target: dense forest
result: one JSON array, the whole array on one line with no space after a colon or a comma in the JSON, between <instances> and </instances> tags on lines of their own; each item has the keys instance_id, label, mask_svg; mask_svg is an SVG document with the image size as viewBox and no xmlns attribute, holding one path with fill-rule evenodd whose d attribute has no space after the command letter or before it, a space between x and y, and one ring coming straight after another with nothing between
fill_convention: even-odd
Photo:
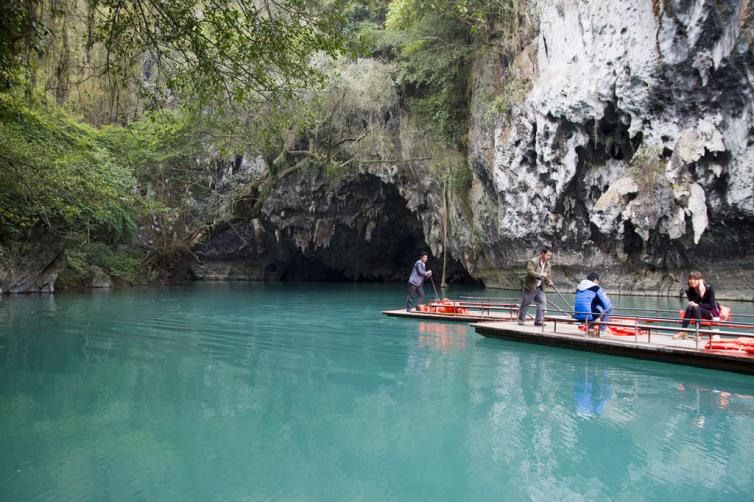
<instances>
[{"instance_id":1,"label":"dense forest","mask_svg":"<svg viewBox=\"0 0 754 502\"><path fill-rule=\"evenodd\" d=\"M529 14L517 0L448 0L250 2L243 0L11 0L0 7L0 258L7 275L41 247L53 249L64 265L56 287L88 286L103 273L118 285L180 279L194 247L231 217L240 199L259 205L274 178L294 170L317 169L334 179L366 162L411 162L395 149L395 135L412 144L407 150L418 159L433 159L433 167L449 188L462 190L470 176L464 160L468 127L470 59L495 39L513 55L531 36ZM490 97L491 107L504 113L516 91ZM391 116L411 114L396 131Z\"/></svg>"}]
</instances>

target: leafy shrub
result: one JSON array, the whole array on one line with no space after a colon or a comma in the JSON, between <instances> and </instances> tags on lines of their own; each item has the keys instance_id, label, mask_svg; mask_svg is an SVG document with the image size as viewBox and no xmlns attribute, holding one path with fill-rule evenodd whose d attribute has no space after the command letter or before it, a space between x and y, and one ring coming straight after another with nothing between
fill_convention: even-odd
<instances>
[{"instance_id":1,"label":"leafy shrub","mask_svg":"<svg viewBox=\"0 0 754 502\"><path fill-rule=\"evenodd\" d=\"M63 289L81 288L90 286L94 274L95 266L99 268L110 277L114 285L132 285L143 284L149 281L150 277L148 272L143 263L144 254L138 250L126 247L112 248L101 242L88 243L80 243L65 250L65 266L58 278L57 287Z\"/></svg>"},{"instance_id":2,"label":"leafy shrub","mask_svg":"<svg viewBox=\"0 0 754 502\"><path fill-rule=\"evenodd\" d=\"M102 142L96 130L81 124L51 104L47 112L29 107L11 94L0 94L0 242L22 238L33 228L42 226L63 237L81 234L113 242L127 240L134 234L139 211L135 180L130 171L117 161Z\"/></svg>"}]
</instances>

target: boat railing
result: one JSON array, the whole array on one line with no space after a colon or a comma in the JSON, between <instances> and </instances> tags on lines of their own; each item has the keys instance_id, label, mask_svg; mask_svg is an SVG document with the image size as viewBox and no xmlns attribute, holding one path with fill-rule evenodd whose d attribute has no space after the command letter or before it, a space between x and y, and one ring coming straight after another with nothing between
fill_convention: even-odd
<instances>
[{"instance_id":1,"label":"boat railing","mask_svg":"<svg viewBox=\"0 0 754 502\"><path fill-rule=\"evenodd\" d=\"M500 312L509 313L508 317L512 318L514 312L518 312L519 308L519 303L505 303L495 302L458 300L448 299L455 307L479 309L481 316L490 316L494 312ZM647 316L628 316L624 314L617 314L613 312L614 317L628 317L632 320L638 318L640 322L682 324L684 320L677 317ZM713 322L717 326L727 329L754 329L754 324L731 321L716 321L703 319L702 324ZM428 305L434 307L443 307L449 305L442 300L429 300ZM578 312L575 314L592 314L592 312ZM695 323L696 319L690 319L688 323ZM564 315L573 315L566 312L561 309ZM666 311L669 312L679 312L676 310Z\"/></svg>"},{"instance_id":2,"label":"boat railing","mask_svg":"<svg viewBox=\"0 0 754 502\"><path fill-rule=\"evenodd\" d=\"M721 331L717 329L706 329L694 319L688 322L695 324L693 328L685 328L674 326L664 326L658 323L682 323L682 320L661 318L642 318L636 317L631 319L632 322L588 320L583 320L572 318L566 318L558 316L546 316L545 319L553 323L553 332L557 332L557 323L578 324L584 324L586 330L591 325L599 326L601 325L628 328L634 330L634 341L638 342L639 336L647 336L647 343L651 343L652 332L665 332L684 333L694 335L695 348L699 349L699 343L703 337L708 337L708 341L711 345L714 336L754 338L754 331ZM754 330L754 325L738 324L738 328ZM544 333L544 324L541 329Z\"/></svg>"},{"instance_id":3,"label":"boat railing","mask_svg":"<svg viewBox=\"0 0 754 502\"><path fill-rule=\"evenodd\" d=\"M711 345L715 336L730 338L737 337L754 338L754 324L740 323L729 321L717 321L689 319L687 323L693 326L688 328L680 327L685 319L662 317L616 315L614 320L607 322L598 320L579 319L573 317L553 316L545 316L546 321L553 323L553 332L557 332L557 323L574 324L584 324L584 330L588 330L590 326L604 325L610 327L627 328L633 330L634 341L638 342L640 337L647 336L647 343L652 343L652 334L671 332L676 333L684 333L692 335L697 349L702 338L707 338ZM427 304L436 307L448 307L475 308L480 309L482 317L492 317L493 312L507 312L510 320L514 320L514 314L518 313L519 307L518 303L478 302L449 300L431 301ZM592 312L576 312L576 314L588 314L591 318ZM705 324L712 323L714 327L706 328ZM545 332L545 325L541 330Z\"/></svg>"},{"instance_id":4,"label":"boat railing","mask_svg":"<svg viewBox=\"0 0 754 502\"><path fill-rule=\"evenodd\" d=\"M647 308L637 307L622 307L614 306L614 312L654 312L658 314L661 313L671 313L675 314L686 309L680 306L676 309ZM492 305L502 302L510 302L518 304L520 303L520 298L501 298L491 297L469 296L460 295L459 298L466 299L478 300L478 303L484 303ZM735 317L751 319L754 319L754 314L742 314L736 313Z\"/></svg>"}]
</instances>

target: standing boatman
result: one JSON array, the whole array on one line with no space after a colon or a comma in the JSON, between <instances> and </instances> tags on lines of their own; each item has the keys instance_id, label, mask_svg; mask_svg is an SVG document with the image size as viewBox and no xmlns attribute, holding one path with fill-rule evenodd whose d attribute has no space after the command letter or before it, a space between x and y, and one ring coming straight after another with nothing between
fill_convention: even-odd
<instances>
[{"instance_id":1,"label":"standing boatman","mask_svg":"<svg viewBox=\"0 0 754 502\"><path fill-rule=\"evenodd\" d=\"M414 263L408 282L408 293L406 301L406 311L411 312L411 305L414 295L418 294L417 306L424 303L424 298L423 283L424 279L432 276L431 270L426 270L425 265L428 259L428 252L422 252L418 260Z\"/></svg>"},{"instance_id":2,"label":"standing boatman","mask_svg":"<svg viewBox=\"0 0 754 502\"><path fill-rule=\"evenodd\" d=\"M546 305L546 297L544 291L544 285L552 286L554 285L551 279L551 266L550 261L553 256L552 248L548 246L544 246L541 250L539 255L533 258L527 262L526 276L523 283L521 304L519 309L518 324L524 325L529 305L533 299L537 306L534 326L543 326L544 313Z\"/></svg>"}]
</instances>

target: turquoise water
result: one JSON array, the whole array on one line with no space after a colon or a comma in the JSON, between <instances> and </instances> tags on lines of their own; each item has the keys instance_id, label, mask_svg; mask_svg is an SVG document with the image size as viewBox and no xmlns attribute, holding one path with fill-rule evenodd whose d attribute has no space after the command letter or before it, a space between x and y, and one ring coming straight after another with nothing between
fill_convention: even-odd
<instances>
[{"instance_id":1,"label":"turquoise water","mask_svg":"<svg viewBox=\"0 0 754 502\"><path fill-rule=\"evenodd\" d=\"M661 500L751 500L754 489L754 377L722 372L487 339L463 325L386 318L380 310L401 307L405 293L402 285L209 283L172 288L154 288L3 298L0 302L0 494L3 500ZM630 299L630 303L656 306L656 299ZM733 312L754 312L750 304L739 304ZM679 306L679 300L659 300L660 305ZM453 294L491 293L454 289Z\"/></svg>"}]
</instances>

